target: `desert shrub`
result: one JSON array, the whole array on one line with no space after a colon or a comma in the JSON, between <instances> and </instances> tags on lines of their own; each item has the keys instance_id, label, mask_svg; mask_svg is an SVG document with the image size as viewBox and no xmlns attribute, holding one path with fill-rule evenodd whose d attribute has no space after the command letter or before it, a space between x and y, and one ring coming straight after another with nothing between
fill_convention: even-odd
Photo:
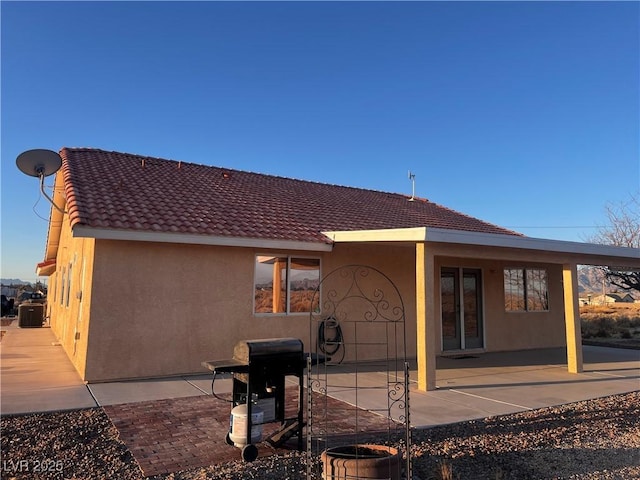
<instances>
[{"instance_id":1,"label":"desert shrub","mask_svg":"<svg viewBox=\"0 0 640 480\"><path fill-rule=\"evenodd\" d=\"M454 477L453 468L450 462L444 461L439 461L435 474L432 478L436 480L453 480L461 478L459 477Z\"/></svg>"},{"instance_id":2,"label":"desert shrub","mask_svg":"<svg viewBox=\"0 0 640 480\"><path fill-rule=\"evenodd\" d=\"M625 339L632 339L634 335L640 333L640 305L636 304L615 304L611 306L587 306L581 307L580 311L582 331L582 335L584 339L595 338L614 338L619 337Z\"/></svg>"},{"instance_id":3,"label":"desert shrub","mask_svg":"<svg viewBox=\"0 0 640 480\"><path fill-rule=\"evenodd\" d=\"M626 318L630 321L635 322L640 322L640 303L617 303L604 306L596 305L584 305L580 307L580 314L581 318L586 319L603 318L601 317L611 318L616 320Z\"/></svg>"},{"instance_id":4,"label":"desert shrub","mask_svg":"<svg viewBox=\"0 0 640 480\"><path fill-rule=\"evenodd\" d=\"M582 332L584 338L590 338L594 337L603 338L609 337L615 335L618 331L618 329L615 321L606 317L599 317L601 318L589 319L582 319Z\"/></svg>"},{"instance_id":5,"label":"desert shrub","mask_svg":"<svg viewBox=\"0 0 640 480\"><path fill-rule=\"evenodd\" d=\"M255 313L269 313L273 312L273 293L272 289L261 289L255 291Z\"/></svg>"},{"instance_id":6,"label":"desert shrub","mask_svg":"<svg viewBox=\"0 0 640 480\"><path fill-rule=\"evenodd\" d=\"M312 300L315 290L291 290L290 308L291 312L310 312Z\"/></svg>"}]
</instances>

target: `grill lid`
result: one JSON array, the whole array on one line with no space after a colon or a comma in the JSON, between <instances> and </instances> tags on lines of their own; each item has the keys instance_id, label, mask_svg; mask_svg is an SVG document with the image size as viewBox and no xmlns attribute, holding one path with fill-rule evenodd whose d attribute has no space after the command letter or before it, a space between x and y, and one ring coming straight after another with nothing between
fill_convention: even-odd
<instances>
[{"instance_id":1,"label":"grill lid","mask_svg":"<svg viewBox=\"0 0 640 480\"><path fill-rule=\"evenodd\" d=\"M247 363L251 360L257 357L286 354L291 354L293 353L303 355L303 344L301 340L296 338L273 338L269 339L264 339L242 340L235 344L233 358L240 362Z\"/></svg>"}]
</instances>

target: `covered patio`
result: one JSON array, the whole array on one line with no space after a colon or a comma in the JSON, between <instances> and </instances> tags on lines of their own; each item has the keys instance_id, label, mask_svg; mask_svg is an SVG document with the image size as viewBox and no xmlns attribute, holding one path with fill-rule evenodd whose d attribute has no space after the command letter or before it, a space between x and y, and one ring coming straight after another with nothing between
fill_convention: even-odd
<instances>
[{"instance_id":1,"label":"covered patio","mask_svg":"<svg viewBox=\"0 0 640 480\"><path fill-rule=\"evenodd\" d=\"M508 339L502 338L498 323L492 330L490 322L492 318L504 317L504 306L495 301L502 293L495 290L504 289L499 269L511 265L543 265L550 268L548 275L549 290L555 289L558 294L547 302L545 314L556 330L563 327L566 371L570 374L578 374L584 371L584 366L579 309L577 265L610 265L632 269L640 268L640 251L631 248L534 238L521 236L471 232L437 228L420 227L416 228L322 232L337 244L369 244L410 246L415 249L415 270L417 386L419 391L432 391L438 387L437 356L447 354L494 352L520 349L507 343ZM481 299L475 314L487 323L476 329L477 343L465 344L465 319L459 320L458 347L445 348L442 268L459 269L461 279L463 268L469 265L490 270L495 275L492 284L485 275L478 278L477 296ZM463 300L457 299L453 314L464 318ZM534 325L530 335L544 337L544 326L536 333ZM490 293L494 297L493 305L482 298ZM521 312L511 313L508 321L512 321ZM525 348L536 348L535 342ZM518 355L514 351L508 355Z\"/></svg>"}]
</instances>

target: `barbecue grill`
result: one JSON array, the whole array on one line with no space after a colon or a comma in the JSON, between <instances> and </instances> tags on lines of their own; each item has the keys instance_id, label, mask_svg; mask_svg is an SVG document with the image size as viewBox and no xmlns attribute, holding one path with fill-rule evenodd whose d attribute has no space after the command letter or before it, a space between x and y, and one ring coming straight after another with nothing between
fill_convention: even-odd
<instances>
[{"instance_id":1,"label":"barbecue grill","mask_svg":"<svg viewBox=\"0 0 640 480\"><path fill-rule=\"evenodd\" d=\"M202 365L213 372L214 380L217 373L233 373L232 408L246 404L246 409L242 409L243 416L246 415L246 434L240 442L237 438L231 439L231 430L226 436L227 443L242 447L242 458L246 461L253 461L258 455L257 447L251 443L255 437L252 431L252 409L261 410L264 414L262 422L267 423L281 422L280 428L266 440L275 447L280 445L297 433L298 437L298 449L302 449L303 405L303 375L305 363L302 340L294 338L275 338L269 339L242 340L235 345L232 358L202 362ZM297 417L285 419L285 379L286 375L297 376L299 380L299 389ZM232 414L232 424L234 419Z\"/></svg>"}]
</instances>

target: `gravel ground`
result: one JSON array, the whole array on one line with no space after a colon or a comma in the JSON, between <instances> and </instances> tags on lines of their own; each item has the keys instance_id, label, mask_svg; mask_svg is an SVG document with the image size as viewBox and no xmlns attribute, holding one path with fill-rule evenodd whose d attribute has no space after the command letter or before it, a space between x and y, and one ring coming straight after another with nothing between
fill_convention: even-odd
<instances>
[{"instance_id":1,"label":"gravel ground","mask_svg":"<svg viewBox=\"0 0 640 480\"><path fill-rule=\"evenodd\" d=\"M640 479L640 391L556 407L415 431L413 435L412 455L414 479L503 479ZM118 432L101 409L96 408L69 412L1 417L1 479L108 479L131 480L144 478L134 458L118 437ZM236 462L153 477L153 480L249 479L280 480L306 479L305 455L293 452L287 455L262 458L250 464ZM451 476L444 475L449 469Z\"/></svg>"}]
</instances>

